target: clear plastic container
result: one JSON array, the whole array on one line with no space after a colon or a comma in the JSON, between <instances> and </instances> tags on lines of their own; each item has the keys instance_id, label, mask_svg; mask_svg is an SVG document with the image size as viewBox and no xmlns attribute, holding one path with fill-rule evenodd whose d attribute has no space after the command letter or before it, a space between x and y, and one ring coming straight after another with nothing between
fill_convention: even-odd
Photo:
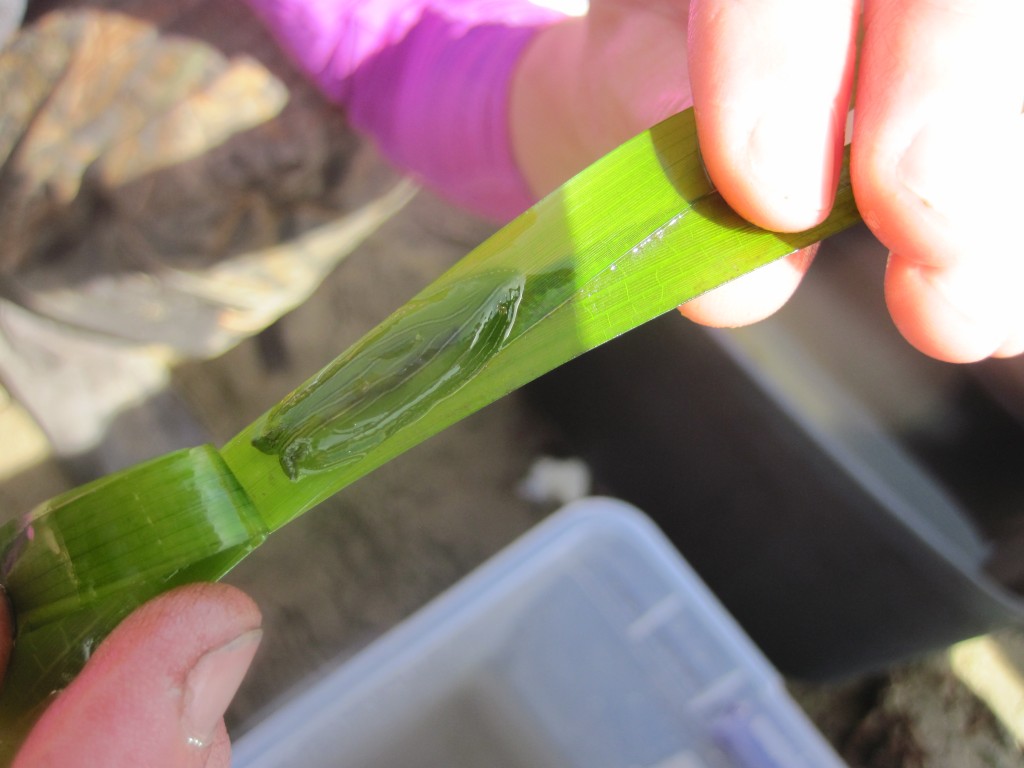
<instances>
[{"instance_id":1,"label":"clear plastic container","mask_svg":"<svg viewBox=\"0 0 1024 768\"><path fill-rule=\"evenodd\" d=\"M569 505L507 548L401 625L281 707L235 742L233 765L239 768L282 766L368 768L818 768L844 765L784 690L780 677L653 524L635 508L617 500L594 498Z\"/></svg>"}]
</instances>

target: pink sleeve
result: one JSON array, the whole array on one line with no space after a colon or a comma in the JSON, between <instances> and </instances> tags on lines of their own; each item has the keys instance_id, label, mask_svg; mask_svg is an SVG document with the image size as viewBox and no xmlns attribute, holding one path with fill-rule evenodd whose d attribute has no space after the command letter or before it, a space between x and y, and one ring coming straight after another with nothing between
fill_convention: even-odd
<instances>
[{"instance_id":1,"label":"pink sleeve","mask_svg":"<svg viewBox=\"0 0 1024 768\"><path fill-rule=\"evenodd\" d=\"M509 134L508 104L513 71L524 49L538 30L562 17L523 0L248 0L297 62L329 97L344 106L354 127L372 136L386 157L458 205L497 220L509 220L534 202L514 159Z\"/></svg>"}]
</instances>

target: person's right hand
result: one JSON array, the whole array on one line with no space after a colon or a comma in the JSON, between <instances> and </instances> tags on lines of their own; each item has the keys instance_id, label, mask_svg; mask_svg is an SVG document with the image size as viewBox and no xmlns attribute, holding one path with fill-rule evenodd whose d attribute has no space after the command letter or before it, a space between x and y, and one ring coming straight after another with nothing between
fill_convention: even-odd
<instances>
[{"instance_id":1,"label":"person's right hand","mask_svg":"<svg viewBox=\"0 0 1024 768\"><path fill-rule=\"evenodd\" d=\"M224 768L230 767L230 746L223 716L253 658L261 636L259 612L252 600L235 588L220 584L193 584L167 593L143 605L122 622L100 645L76 679L54 699L30 733L15 759L14 768ZM10 648L10 620L5 607L0 614L0 668L5 668Z\"/></svg>"},{"instance_id":2,"label":"person's right hand","mask_svg":"<svg viewBox=\"0 0 1024 768\"><path fill-rule=\"evenodd\" d=\"M767 229L798 232L823 220L831 206L848 107L856 72L857 90L852 152L853 189L868 226L891 251L885 289L892 319L911 343L933 357L960 362L1024 352L1024 251L1016 224L1024 208L1024 48L1018 39L1024 24L1024 3L1003 0L866 0L861 18L859 0L592 0L589 16L562 22L542 31L523 58L513 93L511 122L517 158L534 191L541 195L628 137L693 102L702 152L711 178L726 199L742 216ZM684 315L710 325L741 325L763 318L785 303L811 262L803 252L766 267L683 306Z\"/></svg>"},{"instance_id":3,"label":"person's right hand","mask_svg":"<svg viewBox=\"0 0 1024 768\"><path fill-rule=\"evenodd\" d=\"M851 172L857 204L869 228L891 250L885 282L886 299L895 324L912 344L931 356L957 363L1024 352L1024 250L1016 223L1024 209L1024 50L1019 37L1024 25L1024 4L1011 0L865 0L837 0L743 0L692 0L689 33L690 73L702 150L710 175L733 207L752 222L773 230L792 231L815 225L827 215L836 184L847 111L856 76Z\"/></svg>"}]
</instances>

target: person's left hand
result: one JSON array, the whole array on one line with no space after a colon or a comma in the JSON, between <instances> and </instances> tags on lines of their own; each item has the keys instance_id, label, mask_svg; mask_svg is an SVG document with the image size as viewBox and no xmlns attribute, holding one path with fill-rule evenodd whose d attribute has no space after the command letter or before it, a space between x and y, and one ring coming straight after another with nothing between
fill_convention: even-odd
<instances>
[{"instance_id":1,"label":"person's left hand","mask_svg":"<svg viewBox=\"0 0 1024 768\"><path fill-rule=\"evenodd\" d=\"M78 677L51 702L15 758L14 768L206 768L229 768L231 747L222 717L249 666L261 638L261 616L253 601L237 589L221 584L196 584L170 591L137 609L102 642ZM0 668L5 667L10 648L10 619L5 609L0 612Z\"/></svg>"}]
</instances>

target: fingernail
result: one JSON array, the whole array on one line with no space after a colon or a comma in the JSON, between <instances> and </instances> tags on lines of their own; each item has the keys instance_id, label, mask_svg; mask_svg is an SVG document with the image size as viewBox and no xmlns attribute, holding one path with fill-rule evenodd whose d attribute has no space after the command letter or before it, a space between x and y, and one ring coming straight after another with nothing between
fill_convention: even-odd
<instances>
[{"instance_id":1,"label":"fingernail","mask_svg":"<svg viewBox=\"0 0 1024 768\"><path fill-rule=\"evenodd\" d=\"M262 636L261 629L254 629L243 634L226 644L208 652L202 656L188 674L186 679L182 720L185 737L190 744L203 749L211 743L221 719L239 687L251 663Z\"/></svg>"},{"instance_id":2,"label":"fingernail","mask_svg":"<svg viewBox=\"0 0 1024 768\"><path fill-rule=\"evenodd\" d=\"M899 161L897 167L897 174L900 181L927 209L939 214L956 209L957 186L966 182L961 168L953 169L950 164L961 152L949 153L948 137L938 135L942 132L933 128L925 128L916 135Z\"/></svg>"},{"instance_id":3,"label":"fingernail","mask_svg":"<svg viewBox=\"0 0 1024 768\"><path fill-rule=\"evenodd\" d=\"M751 134L749 146L750 167L761 198L776 220L780 229L801 230L816 225L825 217L832 204L841 151L839 139L841 127L834 109L810 108L805 102L793 104L776 104L759 120Z\"/></svg>"},{"instance_id":4,"label":"fingernail","mask_svg":"<svg viewBox=\"0 0 1024 768\"><path fill-rule=\"evenodd\" d=\"M971 339L978 358L987 356L997 351L1006 341L1009 331L1014 327L1020 299L1010 287L1021 283L1010 278L1000 280L990 271L984 269L961 268L937 272L933 271L928 280L931 288L948 309L950 320L956 319L955 327Z\"/></svg>"},{"instance_id":5,"label":"fingernail","mask_svg":"<svg viewBox=\"0 0 1024 768\"><path fill-rule=\"evenodd\" d=\"M980 270L953 269L940 272L933 271L928 281L931 287L944 302L965 321L975 324L999 324L992 319L1000 314L1000 303L995 296L998 292L991 276Z\"/></svg>"}]
</instances>

